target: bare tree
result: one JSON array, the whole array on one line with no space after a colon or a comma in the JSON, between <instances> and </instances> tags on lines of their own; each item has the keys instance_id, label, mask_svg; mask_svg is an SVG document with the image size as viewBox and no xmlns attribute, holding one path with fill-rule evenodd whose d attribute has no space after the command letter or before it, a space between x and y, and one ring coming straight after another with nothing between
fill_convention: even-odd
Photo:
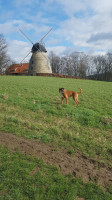
<instances>
[{"instance_id":1,"label":"bare tree","mask_svg":"<svg viewBox=\"0 0 112 200\"><path fill-rule=\"evenodd\" d=\"M65 57L63 55L60 59L60 73L63 74L64 74L65 65L66 65Z\"/></svg>"},{"instance_id":2,"label":"bare tree","mask_svg":"<svg viewBox=\"0 0 112 200\"><path fill-rule=\"evenodd\" d=\"M55 73L60 73L60 57L55 54L51 51L49 54L50 64L51 62L52 72Z\"/></svg>"},{"instance_id":3,"label":"bare tree","mask_svg":"<svg viewBox=\"0 0 112 200\"><path fill-rule=\"evenodd\" d=\"M63 65L65 65L64 70L64 74L69 75L73 75L72 62L72 60L70 56L66 57L64 57L65 64Z\"/></svg>"},{"instance_id":4,"label":"bare tree","mask_svg":"<svg viewBox=\"0 0 112 200\"><path fill-rule=\"evenodd\" d=\"M79 60L79 52L72 52L74 53L70 53L72 54L70 55L72 60L72 64L73 76L78 76Z\"/></svg>"},{"instance_id":5,"label":"bare tree","mask_svg":"<svg viewBox=\"0 0 112 200\"><path fill-rule=\"evenodd\" d=\"M112 53L109 53L104 56L98 56L100 55L94 56L86 55L85 53L81 52L73 52L69 55L61 57L58 56L52 52L49 55L52 67L52 71L55 73L59 73L67 75L71 75L77 77L84 78L88 77L90 79L100 80L107 81L112 81Z\"/></svg>"},{"instance_id":6,"label":"bare tree","mask_svg":"<svg viewBox=\"0 0 112 200\"><path fill-rule=\"evenodd\" d=\"M105 57L103 70L102 71L103 76L103 80L108 81L112 81L112 53L107 53Z\"/></svg>"},{"instance_id":7,"label":"bare tree","mask_svg":"<svg viewBox=\"0 0 112 200\"><path fill-rule=\"evenodd\" d=\"M81 54L80 57L79 70L78 68L79 73L79 77L84 78L86 77L87 71L89 65L88 64L88 56L85 54Z\"/></svg>"},{"instance_id":8,"label":"bare tree","mask_svg":"<svg viewBox=\"0 0 112 200\"><path fill-rule=\"evenodd\" d=\"M88 58L90 57L85 54L81 52L82 53L78 52L74 52L70 55L72 59L72 73L74 76L78 76L82 78L85 78L87 73L87 69L89 72L89 60Z\"/></svg>"},{"instance_id":9,"label":"bare tree","mask_svg":"<svg viewBox=\"0 0 112 200\"><path fill-rule=\"evenodd\" d=\"M103 67L104 63L104 58L105 60L104 56L98 56L100 55L94 57L94 61L96 69L97 76L98 75L101 73L102 73L103 69L104 65Z\"/></svg>"},{"instance_id":10,"label":"bare tree","mask_svg":"<svg viewBox=\"0 0 112 200\"><path fill-rule=\"evenodd\" d=\"M5 39L1 33L0 36L0 73L2 73L12 62L10 58L7 54L7 44Z\"/></svg>"},{"instance_id":11,"label":"bare tree","mask_svg":"<svg viewBox=\"0 0 112 200\"><path fill-rule=\"evenodd\" d=\"M52 52L50 52L49 57L52 68L53 73L59 73L67 75L76 76L80 76L78 77L84 78L86 77L86 73L89 67L88 62L88 56L83 53L78 52L74 52L69 55L70 56L66 56L60 57L58 56Z\"/></svg>"},{"instance_id":12,"label":"bare tree","mask_svg":"<svg viewBox=\"0 0 112 200\"><path fill-rule=\"evenodd\" d=\"M106 68L108 68L105 70L111 73L112 73L112 53L108 53L106 56L106 62L107 60L106 64Z\"/></svg>"}]
</instances>

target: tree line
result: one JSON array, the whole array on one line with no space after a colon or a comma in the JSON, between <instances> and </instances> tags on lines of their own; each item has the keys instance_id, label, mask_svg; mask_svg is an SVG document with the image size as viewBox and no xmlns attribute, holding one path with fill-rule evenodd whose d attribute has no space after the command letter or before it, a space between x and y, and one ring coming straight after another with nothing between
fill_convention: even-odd
<instances>
[{"instance_id":1,"label":"tree line","mask_svg":"<svg viewBox=\"0 0 112 200\"><path fill-rule=\"evenodd\" d=\"M50 52L49 57L52 68L53 73L58 73L66 75L69 75L82 78L86 78L96 80L108 81L112 81L112 53L107 53L107 54L103 56L99 55L95 56L88 55L82 52L73 52L67 56L58 56L52 52Z\"/></svg>"},{"instance_id":2,"label":"tree line","mask_svg":"<svg viewBox=\"0 0 112 200\"><path fill-rule=\"evenodd\" d=\"M105 55L104 56L100 55L94 56L88 55L83 52L73 52L68 55L63 56L59 56L54 53L52 51L49 53L49 57L52 69L52 72L55 73L73 76L82 78L86 78L96 80L108 81L112 81L112 53L108 53ZM7 67L11 65L11 64L15 62L8 56L7 47L7 43L3 35L1 33L0 36L0 74L4 72Z\"/></svg>"}]
</instances>

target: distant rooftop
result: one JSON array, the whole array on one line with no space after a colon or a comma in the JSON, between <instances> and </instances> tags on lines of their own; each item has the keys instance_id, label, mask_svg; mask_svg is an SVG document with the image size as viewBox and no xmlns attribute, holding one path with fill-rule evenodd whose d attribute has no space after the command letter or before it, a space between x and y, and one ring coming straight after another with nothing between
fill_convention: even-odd
<instances>
[{"instance_id":1,"label":"distant rooftop","mask_svg":"<svg viewBox=\"0 0 112 200\"><path fill-rule=\"evenodd\" d=\"M20 73L20 75L24 74L28 74L29 67L29 63L24 63L22 64L14 64L8 67L5 72L7 75L12 75L10 74L15 75L19 75Z\"/></svg>"}]
</instances>

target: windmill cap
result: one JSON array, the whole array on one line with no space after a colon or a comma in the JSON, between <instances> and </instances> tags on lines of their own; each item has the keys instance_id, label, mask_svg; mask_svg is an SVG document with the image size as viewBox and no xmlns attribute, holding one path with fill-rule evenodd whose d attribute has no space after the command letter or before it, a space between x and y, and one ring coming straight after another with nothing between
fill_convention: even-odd
<instances>
[{"instance_id":1,"label":"windmill cap","mask_svg":"<svg viewBox=\"0 0 112 200\"><path fill-rule=\"evenodd\" d=\"M39 43L35 43L32 48L32 52L38 52L36 51L41 52L39 51L43 52L47 52L47 51L44 46Z\"/></svg>"}]
</instances>

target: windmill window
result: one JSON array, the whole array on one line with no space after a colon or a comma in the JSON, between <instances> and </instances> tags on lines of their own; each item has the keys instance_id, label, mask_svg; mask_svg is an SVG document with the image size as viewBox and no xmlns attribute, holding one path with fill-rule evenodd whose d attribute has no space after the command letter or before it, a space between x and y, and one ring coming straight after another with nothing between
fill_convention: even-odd
<instances>
[{"instance_id":1,"label":"windmill window","mask_svg":"<svg viewBox=\"0 0 112 200\"><path fill-rule=\"evenodd\" d=\"M33 65L33 60L32 63Z\"/></svg>"}]
</instances>

